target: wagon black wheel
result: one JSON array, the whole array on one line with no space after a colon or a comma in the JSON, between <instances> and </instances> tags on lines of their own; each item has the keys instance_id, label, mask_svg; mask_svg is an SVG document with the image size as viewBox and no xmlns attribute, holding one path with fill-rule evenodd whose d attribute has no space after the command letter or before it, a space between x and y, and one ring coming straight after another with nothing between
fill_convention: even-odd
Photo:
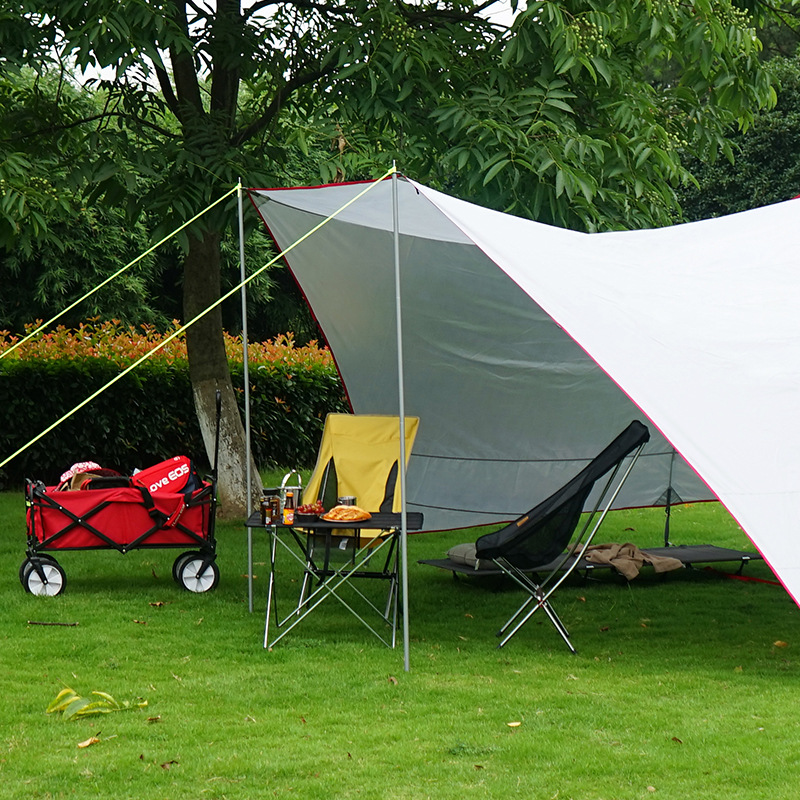
<instances>
[{"instance_id":1,"label":"wagon black wheel","mask_svg":"<svg viewBox=\"0 0 800 800\"><path fill-rule=\"evenodd\" d=\"M192 592L200 593L212 590L218 585L220 573L216 563L208 560L198 553L182 560L178 574L179 582L184 588Z\"/></svg>"},{"instance_id":2,"label":"wagon black wheel","mask_svg":"<svg viewBox=\"0 0 800 800\"><path fill-rule=\"evenodd\" d=\"M21 565L19 571L19 578L22 585L27 591L26 578L26 571L33 568L33 563L30 558L25 557ZM36 557L40 562L57 563L53 557L46 554L37 554Z\"/></svg>"},{"instance_id":3,"label":"wagon black wheel","mask_svg":"<svg viewBox=\"0 0 800 800\"><path fill-rule=\"evenodd\" d=\"M198 551L189 551L181 554L174 561L172 569L172 575L177 584L181 584L180 573L183 566L186 561L193 558L199 558L203 555Z\"/></svg>"},{"instance_id":4,"label":"wagon black wheel","mask_svg":"<svg viewBox=\"0 0 800 800\"><path fill-rule=\"evenodd\" d=\"M39 570L32 562L28 560L28 566L23 569L23 585L26 591L38 596L56 596L64 591L66 584L66 576L64 570L54 559L49 558L40 560Z\"/></svg>"}]
</instances>

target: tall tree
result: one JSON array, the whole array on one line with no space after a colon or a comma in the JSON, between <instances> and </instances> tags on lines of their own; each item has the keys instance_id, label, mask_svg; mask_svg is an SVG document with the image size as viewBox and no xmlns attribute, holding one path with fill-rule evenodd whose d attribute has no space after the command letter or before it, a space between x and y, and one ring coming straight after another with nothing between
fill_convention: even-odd
<instances>
[{"instance_id":1,"label":"tall tree","mask_svg":"<svg viewBox=\"0 0 800 800\"><path fill-rule=\"evenodd\" d=\"M325 137L334 147L320 167L333 180L384 169L396 157L403 170L486 203L562 224L587 228L664 223L676 211L674 186L687 178L680 161L682 149L709 152L726 147L726 126L751 119L755 109L773 99L768 77L759 63L751 18L728 0L567 0L529 3L509 27L489 21L498 0L291 0L285 3L262 0L125 0L18 0L17 16L0 16L0 49L23 19L28 25L8 59L64 69L71 65L94 74L106 100L102 113L82 127L94 157L73 167L72 177L111 202L152 209L163 222L161 233L212 201L242 175L252 184L280 184L287 148L315 146ZM235 409L222 340L222 316L218 309L204 315L187 333L192 381L201 428L211 437L214 389L222 388L224 399L220 494L229 509L243 496L242 429ZM220 242L232 214L230 205L204 218L186 234L183 270L183 312L188 321L219 298L221 280ZM152 178L151 190L142 197L128 191L142 173ZM652 78L667 67L671 78L654 87Z\"/></svg>"}]
</instances>

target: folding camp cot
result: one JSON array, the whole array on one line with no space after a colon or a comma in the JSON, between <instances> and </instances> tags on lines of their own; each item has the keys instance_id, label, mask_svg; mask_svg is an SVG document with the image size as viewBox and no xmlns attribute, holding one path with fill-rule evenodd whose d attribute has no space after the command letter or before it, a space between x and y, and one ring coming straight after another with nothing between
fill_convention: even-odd
<instances>
[{"instance_id":1,"label":"folding camp cot","mask_svg":"<svg viewBox=\"0 0 800 800\"><path fill-rule=\"evenodd\" d=\"M180 548L186 550L174 560L172 574L177 583L192 592L204 592L216 587L220 576L216 561L215 518L220 409L220 396L217 392L217 429L212 475L203 480L188 456L177 456L131 476L94 474L91 469L79 474L80 482L47 487L40 481L27 480L25 493L27 528L26 557L20 568L19 578L26 591L43 596L56 596L66 588L66 573L51 553L61 551L112 549L123 554L136 549Z\"/></svg>"},{"instance_id":2,"label":"folding camp cot","mask_svg":"<svg viewBox=\"0 0 800 800\"><path fill-rule=\"evenodd\" d=\"M660 559L667 558L677 560L685 567L691 568L697 565L728 563L739 563L735 576L741 576L746 565L753 561L764 560L760 553L707 544L695 545L672 544L662 547L636 548L643 564L657 564ZM445 558L419 560L421 564L434 566L452 573L455 579L459 576L487 578L503 576L507 574L490 560L477 558L475 542L457 545L449 549ZM566 558L554 558L550 563L537 567L536 572L546 574L554 569L569 570L587 577L596 570L616 568L614 562L593 560L588 552L579 559L572 553Z\"/></svg>"},{"instance_id":3,"label":"folding camp cot","mask_svg":"<svg viewBox=\"0 0 800 800\"><path fill-rule=\"evenodd\" d=\"M390 648L396 645L399 582L398 553L402 521L399 475L401 445L399 416L330 414L326 419L316 465L302 497L304 505L320 500L328 510L343 496L355 498L358 506L371 513L371 519L361 522L332 522L319 517L296 520L293 525L266 525L270 538L270 570L263 647L270 648L330 597L334 597L380 640ZM303 569L298 601L283 618L278 612L276 578L278 553L287 554ZM369 578L373 584L386 586L386 596L380 607L357 583ZM405 455L409 458L419 423L418 417L405 419ZM407 513L406 530L417 530L423 526L423 514ZM373 620L376 612L382 625L389 627L388 635L365 618L368 612ZM262 526L260 515L254 514L246 523L252 527ZM272 616L279 635L269 639Z\"/></svg>"}]
</instances>

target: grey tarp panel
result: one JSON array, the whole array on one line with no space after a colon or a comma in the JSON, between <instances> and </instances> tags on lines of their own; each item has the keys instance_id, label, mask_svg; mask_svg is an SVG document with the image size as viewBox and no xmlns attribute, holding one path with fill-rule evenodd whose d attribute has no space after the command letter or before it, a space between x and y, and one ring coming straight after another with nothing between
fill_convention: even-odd
<instances>
[{"instance_id":1,"label":"grey tarp panel","mask_svg":"<svg viewBox=\"0 0 800 800\"><path fill-rule=\"evenodd\" d=\"M399 183L406 412L422 420L408 475L408 509L425 513L425 529L432 530L506 520L524 511L565 482L634 417L647 423L647 417L560 326L520 286L410 182ZM397 385L391 195L389 181L379 185L290 252L286 258L331 347L355 412L397 414ZM365 187L359 184L291 190L251 191L251 197L280 248L286 248ZM673 449L651 424L652 439L617 505L653 505L663 501L673 463ZM674 463L672 487L683 500L712 498L711 493L679 456ZM520 259L531 268L559 269L558 263L541 264L534 239L520 244ZM528 222L535 229L554 230Z\"/></svg>"}]
</instances>

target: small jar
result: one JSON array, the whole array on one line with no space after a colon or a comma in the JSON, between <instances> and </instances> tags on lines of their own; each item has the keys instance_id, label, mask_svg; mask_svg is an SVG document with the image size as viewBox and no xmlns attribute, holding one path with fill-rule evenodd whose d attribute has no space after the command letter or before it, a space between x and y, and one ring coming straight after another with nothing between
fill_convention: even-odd
<instances>
[{"instance_id":1,"label":"small jar","mask_svg":"<svg viewBox=\"0 0 800 800\"><path fill-rule=\"evenodd\" d=\"M278 525L281 520L281 510L280 497L274 496L269 499L269 519L271 525Z\"/></svg>"}]
</instances>

